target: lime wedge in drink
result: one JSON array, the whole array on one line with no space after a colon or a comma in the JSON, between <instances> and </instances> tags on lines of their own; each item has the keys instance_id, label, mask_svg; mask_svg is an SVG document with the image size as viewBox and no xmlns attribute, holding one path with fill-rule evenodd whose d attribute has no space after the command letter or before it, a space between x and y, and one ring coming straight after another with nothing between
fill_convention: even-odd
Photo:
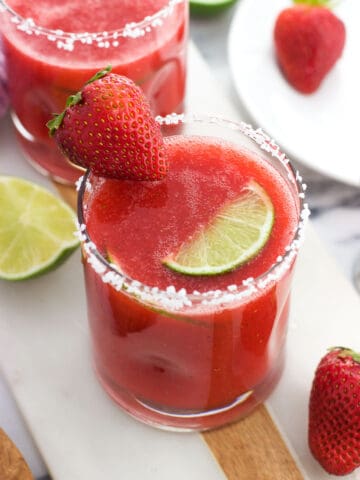
<instances>
[{"instance_id":1,"label":"lime wedge in drink","mask_svg":"<svg viewBox=\"0 0 360 480\"><path fill-rule=\"evenodd\" d=\"M195 15L211 15L216 14L229 7L237 1L235 0L190 0L190 12Z\"/></svg>"},{"instance_id":2,"label":"lime wedge in drink","mask_svg":"<svg viewBox=\"0 0 360 480\"><path fill-rule=\"evenodd\" d=\"M209 224L204 226L180 246L179 250L163 259L163 263L171 269L184 274L193 275L215 275L230 271L247 262L258 254L268 241L274 221L274 210L271 200L263 188L254 181L250 181L242 190L237 198L223 206Z\"/></svg>"},{"instance_id":3,"label":"lime wedge in drink","mask_svg":"<svg viewBox=\"0 0 360 480\"><path fill-rule=\"evenodd\" d=\"M56 266L63 260L78 246L79 242L74 235L76 227L76 219L75 214L69 206L46 190L33 183L16 177L0 176L0 278L8 280L21 280L29 278L44 272Z\"/></svg>"}]
</instances>

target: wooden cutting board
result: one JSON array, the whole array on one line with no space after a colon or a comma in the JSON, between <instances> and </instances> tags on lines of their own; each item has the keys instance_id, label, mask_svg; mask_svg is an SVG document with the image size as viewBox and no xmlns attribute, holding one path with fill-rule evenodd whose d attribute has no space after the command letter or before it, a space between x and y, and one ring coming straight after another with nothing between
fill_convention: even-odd
<instances>
[{"instance_id":1,"label":"wooden cutting board","mask_svg":"<svg viewBox=\"0 0 360 480\"><path fill-rule=\"evenodd\" d=\"M0 428L0 480L33 480L33 476L28 466L21 453L4 431L4 430Z\"/></svg>"}]
</instances>

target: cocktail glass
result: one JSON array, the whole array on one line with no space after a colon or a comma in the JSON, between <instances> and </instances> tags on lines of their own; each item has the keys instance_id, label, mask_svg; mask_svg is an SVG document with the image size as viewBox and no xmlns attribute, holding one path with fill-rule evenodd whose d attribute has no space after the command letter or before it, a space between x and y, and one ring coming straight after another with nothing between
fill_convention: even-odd
<instances>
[{"instance_id":1,"label":"cocktail glass","mask_svg":"<svg viewBox=\"0 0 360 480\"><path fill-rule=\"evenodd\" d=\"M114 72L128 76L141 86L149 98L154 114L165 114L182 111L185 88L186 64L186 46L188 26L188 2L184 0L157 0L132 3L121 0L107 0L93 4L90 0L57 2L53 0L45 2L27 2L19 0L0 0L1 32L3 36L12 109L11 114L20 145L27 159L41 172L63 183L74 183L81 173L73 165L67 164L47 131L46 122L51 119L53 113L61 112L68 96L78 90L96 72L105 66L111 64ZM79 6L83 10L88 9L91 14L82 19L73 33L68 32L69 18L74 18L78 14L73 10ZM106 12L100 33L98 24L101 11ZM50 23L54 11L58 11L58 17ZM43 17L37 22L37 8ZM124 20L124 8L127 16ZM70 9L68 15L63 13Z\"/></svg>"},{"instance_id":2,"label":"cocktail glass","mask_svg":"<svg viewBox=\"0 0 360 480\"><path fill-rule=\"evenodd\" d=\"M282 208L282 193L277 187L269 194L276 204L276 211L280 216L295 215L292 229L281 252L277 252L271 267L252 278L250 265L246 278L239 283L203 291L189 291L169 285L165 288L154 284L145 285L136 278L130 278L117 267L106 248L99 247L89 231L88 221L93 205L93 195L104 182L118 182L122 180L105 180L87 172L80 183L78 208L79 234L82 244L89 322L93 346L95 368L100 382L112 398L128 413L147 424L176 431L205 430L237 420L250 412L268 397L280 378L284 362L286 334L290 304L290 291L292 275L308 212L304 197L305 184L275 143L261 129L255 130L247 124L228 121L215 117L208 117L186 114L158 118L168 136L180 135L183 140L195 135L196 143L210 137L220 142L230 142L234 149L242 149L280 176L292 200L292 213L286 207L280 214L277 208ZM175 187L166 180L157 183L154 203L147 191L137 198L129 194L129 203L125 203L127 209L138 209L145 218L166 203L168 195L176 195ZM108 194L108 204L100 203L112 222L111 203L115 210L119 208L116 197ZM279 240L275 236L267 250L275 248ZM178 211L182 209L186 198L179 198ZM141 248L147 249L146 237L140 239ZM199 289L205 278L200 276L196 281ZM160 234L160 239L172 234L164 230ZM103 225L104 217L100 214L98 221ZM122 245L125 237L120 237L117 244ZM139 182L135 182L134 189L140 189ZM188 158L189 165L195 159ZM133 225L135 236L137 226ZM157 224L151 228L159 229Z\"/></svg>"}]
</instances>

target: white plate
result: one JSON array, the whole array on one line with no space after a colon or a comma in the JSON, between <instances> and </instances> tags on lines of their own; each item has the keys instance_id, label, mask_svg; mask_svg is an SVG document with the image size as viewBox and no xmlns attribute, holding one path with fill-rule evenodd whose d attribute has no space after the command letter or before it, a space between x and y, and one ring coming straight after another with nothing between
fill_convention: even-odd
<instances>
[{"instance_id":1,"label":"white plate","mask_svg":"<svg viewBox=\"0 0 360 480\"><path fill-rule=\"evenodd\" d=\"M347 33L346 43L343 55L315 93L308 95L300 94L288 84L282 75L275 60L273 44L273 29L276 17L282 9L291 5L290 0L240 0L230 28L228 48L229 62L236 89L241 101L251 117L254 124L259 125L280 143L289 156L322 173L336 179L360 187L359 119L360 107L360 30L359 26L360 4L359 0L341 0L333 11L345 22Z\"/></svg>"}]
</instances>

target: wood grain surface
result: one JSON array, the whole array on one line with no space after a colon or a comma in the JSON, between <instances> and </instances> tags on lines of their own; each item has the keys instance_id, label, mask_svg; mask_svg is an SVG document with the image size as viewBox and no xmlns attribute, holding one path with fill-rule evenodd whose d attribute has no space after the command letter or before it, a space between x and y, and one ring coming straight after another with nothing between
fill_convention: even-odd
<instances>
[{"instance_id":1,"label":"wood grain surface","mask_svg":"<svg viewBox=\"0 0 360 480\"><path fill-rule=\"evenodd\" d=\"M0 427L0 480L33 480L33 476L27 464L19 451L15 445Z\"/></svg>"},{"instance_id":2,"label":"wood grain surface","mask_svg":"<svg viewBox=\"0 0 360 480\"><path fill-rule=\"evenodd\" d=\"M208 446L224 472L228 480L304 480L304 478L265 406L261 404L252 414L238 422L222 428L202 433L202 437ZM57 189L64 200L75 209L77 202L77 194L74 188L55 183Z\"/></svg>"},{"instance_id":3,"label":"wood grain surface","mask_svg":"<svg viewBox=\"0 0 360 480\"><path fill-rule=\"evenodd\" d=\"M304 480L303 476L296 464L281 435L264 405L260 405L252 414L238 422L222 428L203 433L202 436L225 473L228 480Z\"/></svg>"}]
</instances>

